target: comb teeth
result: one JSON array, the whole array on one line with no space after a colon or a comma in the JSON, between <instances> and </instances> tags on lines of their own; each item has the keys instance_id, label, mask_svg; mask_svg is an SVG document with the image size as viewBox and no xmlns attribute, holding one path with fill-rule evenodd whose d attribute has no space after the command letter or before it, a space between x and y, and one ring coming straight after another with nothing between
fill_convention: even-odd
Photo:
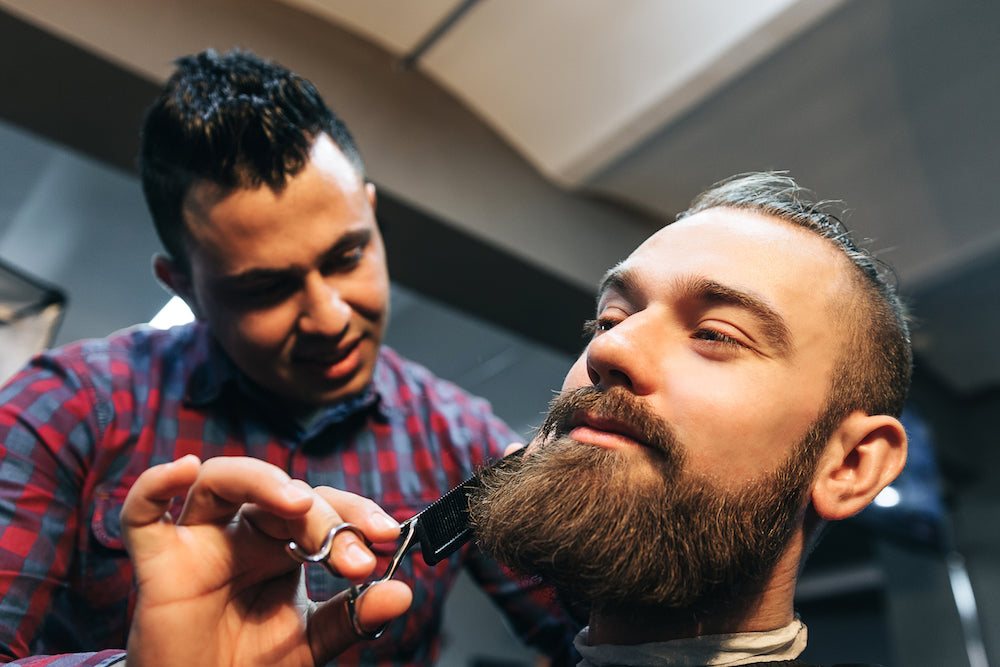
<instances>
[{"instance_id":1,"label":"comb teeth","mask_svg":"<svg viewBox=\"0 0 1000 667\"><path fill-rule=\"evenodd\" d=\"M463 545L471 538L471 529L468 522L468 501L470 493L478 484L478 478L474 477L450 491L444 496L421 512L416 523L416 533L421 545L421 551L426 564L433 565L446 558Z\"/></svg>"},{"instance_id":2,"label":"comb teeth","mask_svg":"<svg viewBox=\"0 0 1000 667\"><path fill-rule=\"evenodd\" d=\"M473 531L469 525L469 495L481 485L478 473L453 489L418 514L415 528L416 536L420 543L423 557L427 565L433 565L448 557L471 539ZM523 447L502 460L518 457L525 451Z\"/></svg>"}]
</instances>

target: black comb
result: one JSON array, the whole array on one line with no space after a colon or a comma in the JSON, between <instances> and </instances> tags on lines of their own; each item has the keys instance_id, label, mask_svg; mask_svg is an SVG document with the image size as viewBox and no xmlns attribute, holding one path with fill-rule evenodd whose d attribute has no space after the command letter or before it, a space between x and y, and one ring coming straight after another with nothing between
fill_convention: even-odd
<instances>
[{"instance_id":1,"label":"black comb","mask_svg":"<svg viewBox=\"0 0 1000 667\"><path fill-rule=\"evenodd\" d=\"M423 559L429 565L434 565L443 560L459 549L472 538L472 529L469 523L469 495L481 486L478 473L453 489L403 524L401 534L403 541L401 549L404 553L415 546L414 539L419 542ZM521 448L501 460L503 461L521 456L526 448ZM414 535L407 539L410 532Z\"/></svg>"}]
</instances>

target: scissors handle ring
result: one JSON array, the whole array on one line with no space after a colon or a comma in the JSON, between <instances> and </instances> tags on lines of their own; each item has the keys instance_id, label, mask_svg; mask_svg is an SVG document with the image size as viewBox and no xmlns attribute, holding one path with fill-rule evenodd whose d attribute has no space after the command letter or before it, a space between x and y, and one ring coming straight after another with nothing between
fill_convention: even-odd
<instances>
[{"instance_id":1,"label":"scissors handle ring","mask_svg":"<svg viewBox=\"0 0 1000 667\"><path fill-rule=\"evenodd\" d=\"M368 582L360 586L352 585L349 589L347 599L347 610L352 629L356 636L364 640L371 640L379 638L384 632L388 626L388 622L383 624L374 631L369 632L363 629L357 616L357 601L363 592L373 584L388 581L393 577L407 551L414 546L416 519L412 518L403 523L401 527L401 540L384 574L379 579Z\"/></svg>"},{"instance_id":2,"label":"scissors handle ring","mask_svg":"<svg viewBox=\"0 0 1000 667\"><path fill-rule=\"evenodd\" d=\"M341 576L328 560L331 552L334 540L339 533L346 530L355 533L360 539L365 540L363 533L353 524L345 522L333 525L329 531L318 551L311 553L306 552L292 539L286 545L286 551L292 558L301 563L319 563L332 574L337 577Z\"/></svg>"},{"instance_id":3,"label":"scissors handle ring","mask_svg":"<svg viewBox=\"0 0 1000 667\"><path fill-rule=\"evenodd\" d=\"M359 587L354 585L350 586L346 601L347 611L352 630L357 637L368 641L380 638L388 626L388 622L383 624L374 631L368 631L363 629L357 616L357 611L356 604L359 597L373 582L369 582Z\"/></svg>"}]
</instances>

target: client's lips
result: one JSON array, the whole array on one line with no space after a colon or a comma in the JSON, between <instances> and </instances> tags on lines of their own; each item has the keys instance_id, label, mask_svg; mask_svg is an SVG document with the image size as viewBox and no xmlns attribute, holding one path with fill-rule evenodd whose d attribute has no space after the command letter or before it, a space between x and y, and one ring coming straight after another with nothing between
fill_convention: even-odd
<instances>
[{"instance_id":1,"label":"client's lips","mask_svg":"<svg viewBox=\"0 0 1000 667\"><path fill-rule=\"evenodd\" d=\"M617 449L625 447L643 447L647 446L638 430L626 423L613 419L585 412L579 412L573 416L571 423L572 429L568 436L581 443L613 449Z\"/></svg>"}]
</instances>

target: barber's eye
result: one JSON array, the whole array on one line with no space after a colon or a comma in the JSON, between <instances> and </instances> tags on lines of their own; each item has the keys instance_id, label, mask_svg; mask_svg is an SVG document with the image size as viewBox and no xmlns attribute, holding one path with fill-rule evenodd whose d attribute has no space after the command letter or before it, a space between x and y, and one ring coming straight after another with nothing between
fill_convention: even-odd
<instances>
[{"instance_id":1,"label":"barber's eye","mask_svg":"<svg viewBox=\"0 0 1000 667\"><path fill-rule=\"evenodd\" d=\"M365 245L359 245L346 250L329 259L326 263L325 268L326 272L334 272L352 269L360 263L364 257Z\"/></svg>"},{"instance_id":2,"label":"barber's eye","mask_svg":"<svg viewBox=\"0 0 1000 667\"><path fill-rule=\"evenodd\" d=\"M279 303L291 296L298 288L298 282L291 280L274 280L244 286L240 289L231 291L226 295L226 299L232 307L245 310L251 310L270 307Z\"/></svg>"}]
</instances>

